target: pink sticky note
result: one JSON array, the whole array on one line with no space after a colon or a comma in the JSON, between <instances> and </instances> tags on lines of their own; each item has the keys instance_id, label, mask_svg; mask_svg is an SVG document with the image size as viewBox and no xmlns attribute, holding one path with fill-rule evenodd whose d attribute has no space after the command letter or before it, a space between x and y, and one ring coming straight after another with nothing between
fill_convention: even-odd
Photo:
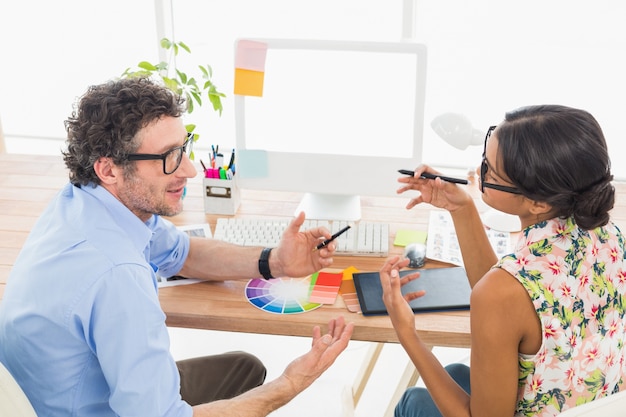
<instances>
[{"instance_id":1,"label":"pink sticky note","mask_svg":"<svg viewBox=\"0 0 626 417\"><path fill-rule=\"evenodd\" d=\"M244 40L239 40L237 44L235 58L235 68L263 72L265 71L265 65L267 49L267 44L263 42Z\"/></svg>"}]
</instances>

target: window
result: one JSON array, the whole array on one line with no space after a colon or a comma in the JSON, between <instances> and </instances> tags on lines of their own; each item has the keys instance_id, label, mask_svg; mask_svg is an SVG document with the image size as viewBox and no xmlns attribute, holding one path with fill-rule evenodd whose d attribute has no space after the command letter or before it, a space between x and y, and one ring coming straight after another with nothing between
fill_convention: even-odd
<instances>
[{"instance_id":1,"label":"window","mask_svg":"<svg viewBox=\"0 0 626 417\"><path fill-rule=\"evenodd\" d=\"M504 112L523 105L543 103L557 103L583 108L593 113L603 127L613 158L613 170L617 178L626 179L626 166L617 163L620 140L626 136L626 128L622 123L623 98L626 94L626 62L621 58L626 48L626 27L621 21L626 14L626 4L609 0L564 0L515 2L447 0L322 0L314 1L268 0L162 0L167 5L172 4L174 36L189 44L193 52L191 59L213 67L215 83L227 94L222 118L207 108L190 116L202 137L198 149L215 142L228 146L234 143L233 84L234 40L240 37L263 38L300 38L381 41L401 40L404 4L415 4L414 40L428 45L428 69L425 113L424 160L438 166L474 167L480 163L481 146L459 151L444 143L429 127L429 121L441 113L451 111L463 113L482 131L502 120ZM32 3L11 2L0 6L0 34L5 41L0 77L3 81L0 93L0 108L5 136L64 137L63 121L71 111L71 104L88 86L113 77L142 59L155 60L158 52L154 0L100 2L100 6L75 0L60 0L53 3L37 0L35 14ZM384 87L385 74L376 82Z\"/></svg>"}]
</instances>

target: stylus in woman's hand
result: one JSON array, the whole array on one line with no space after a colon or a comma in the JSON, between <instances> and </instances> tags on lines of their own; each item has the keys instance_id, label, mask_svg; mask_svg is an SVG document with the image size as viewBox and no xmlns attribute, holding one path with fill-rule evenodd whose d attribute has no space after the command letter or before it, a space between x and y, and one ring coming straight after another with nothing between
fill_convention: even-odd
<instances>
[{"instance_id":1,"label":"stylus in woman's hand","mask_svg":"<svg viewBox=\"0 0 626 417\"><path fill-rule=\"evenodd\" d=\"M424 172L419 177L426 179L433 179L440 178L445 181L458 184L464 184L464 185L468 184L468 180L450 177ZM404 175L414 176L414 171L402 169L398 170L398 172Z\"/></svg>"}]
</instances>

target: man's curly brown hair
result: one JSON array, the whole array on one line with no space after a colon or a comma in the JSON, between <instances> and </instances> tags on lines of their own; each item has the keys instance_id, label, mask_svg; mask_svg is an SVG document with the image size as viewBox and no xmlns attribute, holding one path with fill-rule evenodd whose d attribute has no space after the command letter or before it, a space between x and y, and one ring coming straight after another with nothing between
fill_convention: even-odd
<instances>
[{"instance_id":1,"label":"man's curly brown hair","mask_svg":"<svg viewBox=\"0 0 626 417\"><path fill-rule=\"evenodd\" d=\"M70 181L75 184L85 185L89 183L100 184L100 180L94 170L94 164L100 157L110 157L115 164L126 167L135 167L126 160L127 155L136 151L140 145L137 139L137 133L143 128L163 117L179 117L186 111L184 99L163 86L156 84L148 78L127 78L89 87L70 116L65 122L67 134L67 150L63 152L64 161L70 172Z\"/></svg>"}]
</instances>

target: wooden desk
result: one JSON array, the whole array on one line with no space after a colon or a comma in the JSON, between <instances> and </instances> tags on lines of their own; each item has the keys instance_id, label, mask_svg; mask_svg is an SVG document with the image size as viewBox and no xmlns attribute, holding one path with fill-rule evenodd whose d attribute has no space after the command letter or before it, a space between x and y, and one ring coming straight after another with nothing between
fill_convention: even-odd
<instances>
[{"instance_id":1,"label":"wooden desk","mask_svg":"<svg viewBox=\"0 0 626 417\"><path fill-rule=\"evenodd\" d=\"M398 342L387 317L365 317L347 312L340 299L334 306L326 306L306 314L278 316L264 314L249 304L244 294L245 281L230 281L222 283L204 283L160 289L159 296L169 326L268 334L310 336L312 327L319 324L323 325L341 313L356 324L353 339L378 342ZM29 232L40 214L58 191L67 181L67 171L59 156L38 156L11 154L0 154L0 298L10 270ZM468 347L470 342L469 333L469 318L467 312L449 312L420 315L416 321L417 328L425 342L433 346ZM429 207L425 206L417 210L405 211L406 199L392 198L366 198L362 202L363 219L388 222L390 226L390 249L396 232L399 228L414 228L426 230ZM243 190L241 205L237 217L292 217L301 196L299 193L263 192ZM201 177L189 180L184 212L170 219L177 225L207 223L214 229L217 218L222 216L205 214L201 191ZM384 258L354 257L336 257L332 267L342 269L352 265L361 270L379 270ZM401 253L400 249L395 247L394 252ZM431 266L439 266L434 262L430 261Z\"/></svg>"},{"instance_id":2,"label":"wooden desk","mask_svg":"<svg viewBox=\"0 0 626 417\"><path fill-rule=\"evenodd\" d=\"M340 299L334 306L325 306L305 314L279 316L265 314L249 304L244 294L245 281L230 281L222 283L202 283L160 289L159 296L169 326L266 334L310 336L313 325L324 325L331 318L342 315L356 324L353 339L380 343L399 342L387 317L367 317L347 312ZM0 154L0 297L1 299L9 272L29 232L40 214L62 186L67 183L67 172L60 157L7 154ZM362 198L362 216L364 220L388 222L390 226L390 247L392 252L401 253L392 244L396 231L403 228L427 230L428 213L432 208L427 205L408 211L404 209L407 198L366 198ZM431 346L470 347L469 312L443 312L416 315L416 327L423 340ZM237 217L292 217L302 194L297 193L259 192L243 190L241 205ZM189 181L184 212L171 219L176 225L208 223L214 228L218 215L205 215L201 191L201 178L199 176ZM383 258L336 257L333 267L342 269L351 266L364 270L377 270L383 262ZM626 184L617 184L617 203L613 213L614 221L626 231ZM364 382L355 387L355 401L357 401ZM414 372L406 375L407 383L412 383L416 376ZM430 261L427 266L446 266ZM373 350L371 354L374 360L380 351Z\"/></svg>"}]
</instances>

